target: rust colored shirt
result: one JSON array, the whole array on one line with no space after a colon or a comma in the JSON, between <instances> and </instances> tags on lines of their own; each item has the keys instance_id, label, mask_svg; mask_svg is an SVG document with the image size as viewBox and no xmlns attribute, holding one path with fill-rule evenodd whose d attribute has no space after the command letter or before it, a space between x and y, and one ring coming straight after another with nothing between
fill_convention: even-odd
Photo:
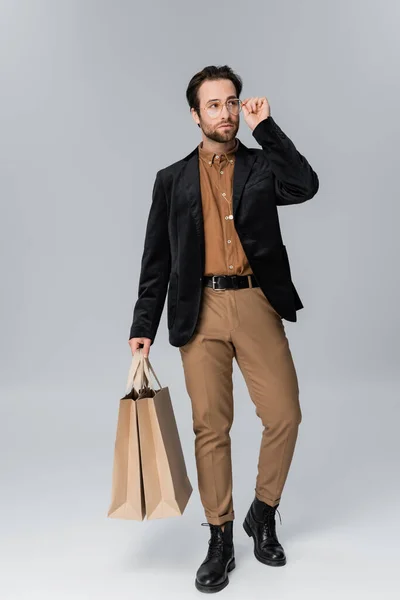
<instances>
[{"instance_id":1,"label":"rust colored shirt","mask_svg":"<svg viewBox=\"0 0 400 600\"><path fill-rule=\"evenodd\" d=\"M253 272L250 266L235 228L232 209L233 174L235 163L235 154L239 143L236 137L236 146L228 153L217 154L203 149L203 141L198 145L199 157L200 183L204 224L205 250L205 268L204 275L247 275Z\"/></svg>"}]
</instances>

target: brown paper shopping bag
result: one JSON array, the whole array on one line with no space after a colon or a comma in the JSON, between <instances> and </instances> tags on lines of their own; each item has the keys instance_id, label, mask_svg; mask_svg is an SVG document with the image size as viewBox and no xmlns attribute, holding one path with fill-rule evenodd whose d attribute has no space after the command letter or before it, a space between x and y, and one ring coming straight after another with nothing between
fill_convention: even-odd
<instances>
[{"instance_id":1,"label":"brown paper shopping bag","mask_svg":"<svg viewBox=\"0 0 400 600\"><path fill-rule=\"evenodd\" d=\"M164 518L183 514L193 489L188 477L175 417L168 387L162 387L150 363L149 359L144 357L140 348L141 358L140 365L137 371L138 386L141 390L136 401L138 417L140 446L142 466L146 514L148 519ZM152 385L152 373L158 383L159 389Z\"/></svg>"},{"instance_id":2,"label":"brown paper shopping bag","mask_svg":"<svg viewBox=\"0 0 400 600\"><path fill-rule=\"evenodd\" d=\"M107 516L113 518L143 520L145 515L145 505L140 453L136 403L140 390L137 386L138 369L141 357L136 351L133 356L127 383L125 396L120 399L115 443L112 479L112 495L111 502Z\"/></svg>"}]
</instances>

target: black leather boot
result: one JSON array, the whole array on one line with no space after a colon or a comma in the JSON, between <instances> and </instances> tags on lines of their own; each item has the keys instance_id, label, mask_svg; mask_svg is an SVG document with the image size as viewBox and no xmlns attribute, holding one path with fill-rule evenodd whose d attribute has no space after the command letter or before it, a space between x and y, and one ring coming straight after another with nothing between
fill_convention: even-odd
<instances>
[{"instance_id":1,"label":"black leather boot","mask_svg":"<svg viewBox=\"0 0 400 600\"><path fill-rule=\"evenodd\" d=\"M211 532L209 542L209 548L206 557L198 569L196 574L195 585L198 590L208 593L217 592L221 590L228 585L229 581L227 573L231 571L236 566L235 561L233 541L233 520L224 523L224 530L221 529L221 525L216 525L208 523L201 523L210 527Z\"/></svg>"},{"instance_id":2,"label":"black leather boot","mask_svg":"<svg viewBox=\"0 0 400 600\"><path fill-rule=\"evenodd\" d=\"M282 566L286 564L286 558L284 550L282 546L277 539L275 523L275 513L278 505L273 507L260 500L255 496L244 521L243 526L249 537L253 537L254 543L254 555L260 562L272 566Z\"/></svg>"}]
</instances>

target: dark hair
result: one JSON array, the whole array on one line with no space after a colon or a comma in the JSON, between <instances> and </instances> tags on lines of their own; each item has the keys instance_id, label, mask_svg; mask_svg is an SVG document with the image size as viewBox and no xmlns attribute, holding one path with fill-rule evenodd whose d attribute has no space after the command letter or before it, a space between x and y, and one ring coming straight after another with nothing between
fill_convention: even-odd
<instances>
[{"instance_id":1,"label":"dark hair","mask_svg":"<svg viewBox=\"0 0 400 600\"><path fill-rule=\"evenodd\" d=\"M207 80L211 80L228 79L232 81L235 87L237 97L239 97L242 90L243 85L241 77L235 73L227 64L222 66L207 66L193 76L188 85L186 92L186 96L190 109L194 108L198 114L199 110L199 106L198 91L203 82Z\"/></svg>"}]
</instances>

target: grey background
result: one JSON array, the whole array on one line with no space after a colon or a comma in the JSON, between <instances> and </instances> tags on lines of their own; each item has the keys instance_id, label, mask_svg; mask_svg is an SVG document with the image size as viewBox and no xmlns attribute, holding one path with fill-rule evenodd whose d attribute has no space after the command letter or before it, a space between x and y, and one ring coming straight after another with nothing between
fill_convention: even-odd
<instances>
[{"instance_id":1,"label":"grey background","mask_svg":"<svg viewBox=\"0 0 400 600\"><path fill-rule=\"evenodd\" d=\"M236 567L224 596L312 599L380 595L388 599L399 595L398 364L399 299L398 252L399 23L400 5L393 1L272 1L201 3L74 0L1 0L0 5L0 90L1 305L0 524L1 595L3 599L70 598L195 597L194 574L206 553L209 530L199 524L205 520L197 489L190 401L186 392L178 348L169 345L164 311L150 359L162 384L170 389L194 495L182 517L140 523L107 519L118 400L123 394L130 362L128 335L137 288L145 228L155 171L187 155L200 142L200 132L189 113L184 90L193 74L208 64L229 64L245 80L242 97L266 95L275 120L319 173L320 191L309 203L278 209L294 280L305 308L298 312L298 323L284 322L298 373L303 419L293 462L281 502L277 530L289 558L285 569L271 569L256 561L241 522L253 497L261 427L235 362L234 366L235 421L231 431L234 481ZM258 147L243 119L237 136L249 147Z\"/></svg>"}]
</instances>

